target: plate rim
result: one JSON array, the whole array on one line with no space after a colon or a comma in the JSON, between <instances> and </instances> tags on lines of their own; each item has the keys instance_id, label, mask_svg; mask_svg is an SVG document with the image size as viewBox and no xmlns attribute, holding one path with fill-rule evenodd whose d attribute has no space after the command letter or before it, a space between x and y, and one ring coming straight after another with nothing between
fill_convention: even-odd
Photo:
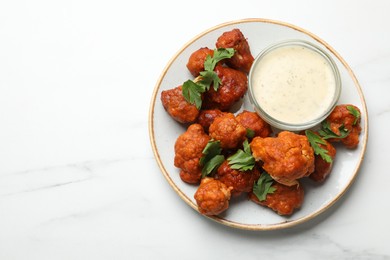
<instances>
[{"instance_id":1,"label":"plate rim","mask_svg":"<svg viewBox=\"0 0 390 260\"><path fill-rule=\"evenodd\" d=\"M173 63L180 55L185 50L193 43L205 35L215 30L228 26L245 23L268 23L283 26L303 33L307 35L320 43L337 58L347 71L353 82L356 89L357 89L362 106L364 124L362 129L364 134L359 145L362 146L360 157L356 165L353 173L345 188L338 193L332 200L320 209L301 218L291 221L287 220L279 223L267 224L245 224L226 219L220 216L203 216L221 224L234 228L257 231L284 229L309 221L322 213L334 205L349 189L355 180L365 156L369 132L368 121L368 116L367 105L360 85L353 71L344 59L329 44L313 33L298 26L282 21L263 18L245 18L243 19L233 20L218 24L203 31L195 36L181 47L169 60L159 77L154 87L149 107L148 122L148 127L149 137L155 159L163 175L173 189L189 206L200 214L195 203L184 194L171 178L162 161L156 143L154 132L154 111L157 97L162 81Z\"/></svg>"}]
</instances>

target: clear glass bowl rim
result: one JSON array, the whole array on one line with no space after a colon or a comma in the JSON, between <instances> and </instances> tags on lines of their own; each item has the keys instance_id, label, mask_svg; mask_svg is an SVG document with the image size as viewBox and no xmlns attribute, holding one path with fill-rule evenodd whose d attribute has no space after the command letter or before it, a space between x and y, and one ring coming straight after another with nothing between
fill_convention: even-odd
<instances>
[{"instance_id":1,"label":"clear glass bowl rim","mask_svg":"<svg viewBox=\"0 0 390 260\"><path fill-rule=\"evenodd\" d=\"M289 39L272 44L262 50L255 58L250 71L248 75L248 79L249 97L250 101L254 107L255 111L267 122L273 126L281 130L299 131L311 128L323 121L332 111L336 105L339 99L341 92L342 87L340 74L337 66L332 57L323 49L317 45L311 42L304 40L293 39ZM326 59L332 69L335 79L336 86L334 96L332 101L327 110L318 117L312 120L299 124L294 124L281 121L273 117L263 110L254 97L252 82L253 75L253 71L256 66L266 54L278 48L292 45L295 46L303 46L308 48L316 52Z\"/></svg>"}]
</instances>

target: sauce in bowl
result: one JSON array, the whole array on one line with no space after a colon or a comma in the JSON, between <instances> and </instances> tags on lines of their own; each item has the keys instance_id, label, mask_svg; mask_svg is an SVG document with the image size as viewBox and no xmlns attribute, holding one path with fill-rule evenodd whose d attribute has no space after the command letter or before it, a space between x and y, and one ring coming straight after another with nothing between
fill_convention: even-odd
<instances>
[{"instance_id":1,"label":"sauce in bowl","mask_svg":"<svg viewBox=\"0 0 390 260\"><path fill-rule=\"evenodd\" d=\"M252 68L249 75L249 89L251 101L255 106L256 111L268 122L272 125L280 129L296 131L310 128L325 119L334 107L339 97L341 89L339 72L333 60L323 51L316 46L308 42L302 41L287 41L273 46L260 53L253 64Z\"/></svg>"}]
</instances>

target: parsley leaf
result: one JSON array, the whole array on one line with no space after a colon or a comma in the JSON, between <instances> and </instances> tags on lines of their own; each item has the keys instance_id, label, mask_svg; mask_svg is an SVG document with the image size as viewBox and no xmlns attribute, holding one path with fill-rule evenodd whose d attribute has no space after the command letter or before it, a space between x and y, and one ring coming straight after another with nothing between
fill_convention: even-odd
<instances>
[{"instance_id":1,"label":"parsley leaf","mask_svg":"<svg viewBox=\"0 0 390 260\"><path fill-rule=\"evenodd\" d=\"M235 51L233 48L219 48L214 50L213 57L212 57L209 55L207 56L205 61L204 64L205 71L213 71L215 67L218 62L224 59L230 58L234 55Z\"/></svg>"},{"instance_id":2,"label":"parsley leaf","mask_svg":"<svg viewBox=\"0 0 390 260\"><path fill-rule=\"evenodd\" d=\"M321 137L317 135L313 132L309 130L306 130L305 133L312 148L313 148L314 152L316 155L320 155L324 161L325 160L327 163L331 163L333 161L327 150L321 147L320 144L325 145L326 145L326 141L324 141Z\"/></svg>"},{"instance_id":3,"label":"parsley leaf","mask_svg":"<svg viewBox=\"0 0 390 260\"><path fill-rule=\"evenodd\" d=\"M353 125L356 125L357 122L361 115L360 116L360 112L353 106L349 105L345 107L347 108L347 109L355 118Z\"/></svg>"},{"instance_id":4,"label":"parsley leaf","mask_svg":"<svg viewBox=\"0 0 390 260\"><path fill-rule=\"evenodd\" d=\"M253 156L252 155L249 144L247 140L245 140L243 144L243 146L244 150L240 149L234 154L232 155L227 159L231 168L234 169L243 171L252 170L255 165L255 160Z\"/></svg>"},{"instance_id":5,"label":"parsley leaf","mask_svg":"<svg viewBox=\"0 0 390 260\"><path fill-rule=\"evenodd\" d=\"M223 155L217 155L213 157L208 161L207 161L202 169L202 178L207 177L205 176L209 175L223 163L225 159Z\"/></svg>"},{"instance_id":6,"label":"parsley leaf","mask_svg":"<svg viewBox=\"0 0 390 260\"><path fill-rule=\"evenodd\" d=\"M262 201L266 199L267 194L272 194L276 189L275 187L271 187L274 181L270 175L266 172L263 172L260 177L254 184L253 188L253 192L259 200L260 201Z\"/></svg>"},{"instance_id":7,"label":"parsley leaf","mask_svg":"<svg viewBox=\"0 0 390 260\"><path fill-rule=\"evenodd\" d=\"M255 135L256 134L255 131L249 128L247 128L246 131L246 137L250 139L252 139Z\"/></svg>"},{"instance_id":8,"label":"parsley leaf","mask_svg":"<svg viewBox=\"0 0 390 260\"><path fill-rule=\"evenodd\" d=\"M224 160L224 156L222 155L221 154L222 149L220 145L220 141L210 140L205 147L202 152L203 156L201 158L199 162L202 167L203 165L202 172L202 178L208 175L221 165Z\"/></svg>"},{"instance_id":9,"label":"parsley leaf","mask_svg":"<svg viewBox=\"0 0 390 260\"><path fill-rule=\"evenodd\" d=\"M206 87L207 91L213 82L213 87L215 91L217 91L219 87L220 84L222 83L216 72L212 71L202 71L204 72L200 72L201 78L197 83L202 85Z\"/></svg>"},{"instance_id":10,"label":"parsley leaf","mask_svg":"<svg viewBox=\"0 0 390 260\"><path fill-rule=\"evenodd\" d=\"M195 105L198 110L201 108L202 100L202 93L206 91L205 90L204 86L201 85L196 83L191 80L188 80L182 84L182 93L187 102L188 102Z\"/></svg>"},{"instance_id":11,"label":"parsley leaf","mask_svg":"<svg viewBox=\"0 0 390 260\"><path fill-rule=\"evenodd\" d=\"M344 125L341 125L339 128L340 135L338 135L331 130L329 122L326 120L322 122L322 125L321 130L318 131L322 138L326 140L326 139L333 138L340 138L340 139L344 138L349 135L349 131L346 129L345 129Z\"/></svg>"}]
</instances>

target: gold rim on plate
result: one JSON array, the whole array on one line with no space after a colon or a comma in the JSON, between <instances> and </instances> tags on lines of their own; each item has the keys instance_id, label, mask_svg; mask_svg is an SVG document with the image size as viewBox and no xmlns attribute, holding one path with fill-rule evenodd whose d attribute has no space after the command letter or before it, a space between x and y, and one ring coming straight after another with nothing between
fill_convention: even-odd
<instances>
[{"instance_id":1,"label":"gold rim on plate","mask_svg":"<svg viewBox=\"0 0 390 260\"><path fill-rule=\"evenodd\" d=\"M365 100L360 86L352 70L345 61L331 46L314 34L297 26L284 22L274 20L258 18L250 18L232 21L220 24L202 32L196 36L186 44L173 56L164 69L156 84L152 95L149 113L149 120L148 124L150 140L153 152L159 167L169 184L180 197L190 206L197 211L197 205L182 191L171 177L162 160L156 143L155 130L154 128L155 124L154 119L156 100L158 94L163 80L171 66L175 61L187 48L200 39L211 32L229 26L251 23L271 24L280 26L295 30L311 38L321 44L331 53L332 53L346 71L353 83L358 93L361 104L362 123L362 136L359 144L360 148L360 156L350 177L346 184L332 199L319 209L301 218L293 220L288 220L273 224L249 224L233 221L220 216L206 216L206 217L224 225L235 228L250 230L273 230L291 227L302 223L314 218L335 204L349 188L353 182L364 158L368 137L368 115Z\"/></svg>"}]
</instances>

